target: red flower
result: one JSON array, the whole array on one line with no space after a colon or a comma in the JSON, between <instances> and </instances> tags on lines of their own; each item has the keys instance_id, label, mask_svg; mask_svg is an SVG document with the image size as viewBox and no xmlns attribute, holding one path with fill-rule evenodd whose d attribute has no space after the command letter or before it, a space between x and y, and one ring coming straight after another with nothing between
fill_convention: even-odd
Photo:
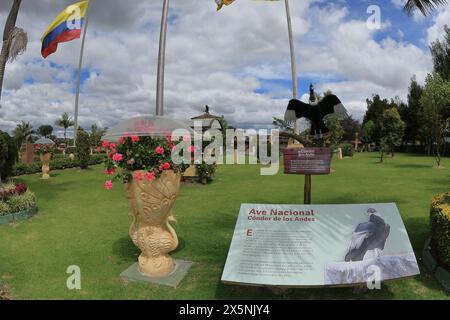
<instances>
[{"instance_id":1,"label":"red flower","mask_svg":"<svg viewBox=\"0 0 450 320\"><path fill-rule=\"evenodd\" d=\"M109 180L105 182L105 189L107 190L111 190L113 188L113 184L111 180Z\"/></svg>"},{"instance_id":2,"label":"red flower","mask_svg":"<svg viewBox=\"0 0 450 320\"><path fill-rule=\"evenodd\" d=\"M120 144L122 145L125 144L126 140L126 137L122 136L121 138L120 136L119 143Z\"/></svg>"},{"instance_id":3,"label":"red flower","mask_svg":"<svg viewBox=\"0 0 450 320\"><path fill-rule=\"evenodd\" d=\"M164 163L163 166L164 170L169 170L171 166L170 165L168 162Z\"/></svg>"},{"instance_id":4,"label":"red flower","mask_svg":"<svg viewBox=\"0 0 450 320\"><path fill-rule=\"evenodd\" d=\"M189 146L188 151L190 153L192 153L196 151L196 148L193 146Z\"/></svg>"},{"instance_id":5,"label":"red flower","mask_svg":"<svg viewBox=\"0 0 450 320\"><path fill-rule=\"evenodd\" d=\"M123 155L118 153L114 154L112 158L113 158L113 161L118 162L122 161L123 159Z\"/></svg>"},{"instance_id":6,"label":"red flower","mask_svg":"<svg viewBox=\"0 0 450 320\"><path fill-rule=\"evenodd\" d=\"M115 169L113 168L111 169L107 169L103 172L105 172L105 174L109 175L113 175L115 173Z\"/></svg>"},{"instance_id":7,"label":"red flower","mask_svg":"<svg viewBox=\"0 0 450 320\"><path fill-rule=\"evenodd\" d=\"M161 164L159 167L159 171L162 172L163 171L163 167Z\"/></svg>"},{"instance_id":8,"label":"red flower","mask_svg":"<svg viewBox=\"0 0 450 320\"><path fill-rule=\"evenodd\" d=\"M108 148L110 143L108 142L110 141L105 140L104 142L103 140L102 147L104 148Z\"/></svg>"},{"instance_id":9,"label":"red flower","mask_svg":"<svg viewBox=\"0 0 450 320\"><path fill-rule=\"evenodd\" d=\"M142 172L138 171L136 172L135 172L133 177L134 177L135 180L140 181L143 179L143 175Z\"/></svg>"},{"instance_id":10,"label":"red flower","mask_svg":"<svg viewBox=\"0 0 450 320\"><path fill-rule=\"evenodd\" d=\"M164 148L163 148L160 146L159 146L155 148L155 153L156 153L160 155L164 154Z\"/></svg>"},{"instance_id":11,"label":"red flower","mask_svg":"<svg viewBox=\"0 0 450 320\"><path fill-rule=\"evenodd\" d=\"M155 179L155 173L153 172L147 172L145 175L145 179L149 181L151 181Z\"/></svg>"},{"instance_id":12,"label":"red flower","mask_svg":"<svg viewBox=\"0 0 450 320\"><path fill-rule=\"evenodd\" d=\"M134 142L135 143L140 141L140 140L139 136L132 136L131 138L133 143Z\"/></svg>"}]
</instances>

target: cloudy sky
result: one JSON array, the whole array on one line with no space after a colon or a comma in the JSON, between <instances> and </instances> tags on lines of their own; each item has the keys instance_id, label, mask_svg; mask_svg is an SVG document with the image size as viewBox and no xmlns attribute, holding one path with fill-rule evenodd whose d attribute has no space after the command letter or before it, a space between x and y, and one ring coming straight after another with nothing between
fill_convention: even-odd
<instances>
[{"instance_id":1,"label":"cloudy sky","mask_svg":"<svg viewBox=\"0 0 450 320\"><path fill-rule=\"evenodd\" d=\"M212 113L225 116L235 127L269 127L273 116L281 117L292 94L286 19L283 2L270 2L242 0L216 13L214 0L171 0L167 45L165 108L165 115L179 119L186 119L200 114L206 104L210 105ZM402 10L403 0L355 1L291 0L293 21L301 94L306 95L310 81L315 84L317 91L322 92L329 89L339 96L353 117L360 119L366 109L365 99L375 93L388 97L406 98L410 78L415 74L421 83L432 67L428 44L441 36L444 24L450 20L450 4L425 19L418 13L409 18ZM155 109L157 57L162 0L95 0L92 5L82 78L82 91L80 105L80 125L86 129L93 123L110 127L125 119L136 116L153 114ZM20 120L30 121L36 128L42 124L52 124L65 111L73 116L76 69L80 46L79 40L59 45L58 52L45 59L40 56L40 37L47 26L66 6L76 1L58 0L23 0L17 24L28 32L30 42L26 53L13 63L8 63L0 112L0 130L11 131ZM381 7L381 30L369 29L366 22L370 15L366 11L371 4ZM0 25L4 24L12 0L0 0Z\"/></svg>"}]
</instances>

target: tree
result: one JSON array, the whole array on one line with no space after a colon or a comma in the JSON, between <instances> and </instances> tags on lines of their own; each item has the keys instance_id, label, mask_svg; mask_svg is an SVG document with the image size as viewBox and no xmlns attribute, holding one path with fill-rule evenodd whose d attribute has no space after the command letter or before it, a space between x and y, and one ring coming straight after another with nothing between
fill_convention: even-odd
<instances>
[{"instance_id":1,"label":"tree","mask_svg":"<svg viewBox=\"0 0 450 320\"><path fill-rule=\"evenodd\" d=\"M409 88L407 104L401 104L399 111L402 119L406 125L405 131L404 140L413 142L421 138L419 129L421 124L421 110L420 99L422 95L423 88L417 81L415 75L411 80Z\"/></svg>"},{"instance_id":2,"label":"tree","mask_svg":"<svg viewBox=\"0 0 450 320\"><path fill-rule=\"evenodd\" d=\"M78 159L80 163L80 169L85 170L83 169L88 169L90 158L90 140L89 135L86 131L81 128L79 128L76 137L76 150Z\"/></svg>"},{"instance_id":3,"label":"tree","mask_svg":"<svg viewBox=\"0 0 450 320\"><path fill-rule=\"evenodd\" d=\"M375 139L376 128L375 123L371 120L370 120L366 123L365 123L362 129L362 134L361 138L364 143L366 144L370 144L374 143ZM371 151L371 149L369 146L369 151Z\"/></svg>"},{"instance_id":4,"label":"tree","mask_svg":"<svg viewBox=\"0 0 450 320\"><path fill-rule=\"evenodd\" d=\"M22 29L15 26L18 14L22 0L13 0L13 4L9 13L5 26L3 34L3 38L2 49L0 55L0 100L1 98L2 90L5 71L8 60L13 61L21 54L25 51L28 41L28 37L26 32Z\"/></svg>"},{"instance_id":5,"label":"tree","mask_svg":"<svg viewBox=\"0 0 450 320\"><path fill-rule=\"evenodd\" d=\"M38 128L37 133L43 137L44 137L48 138L51 134L52 135L54 129L53 128L51 125L43 125Z\"/></svg>"},{"instance_id":6,"label":"tree","mask_svg":"<svg viewBox=\"0 0 450 320\"><path fill-rule=\"evenodd\" d=\"M283 119L273 117L273 125L279 128L284 131L292 133L294 132L294 126L291 122L287 122Z\"/></svg>"},{"instance_id":7,"label":"tree","mask_svg":"<svg viewBox=\"0 0 450 320\"><path fill-rule=\"evenodd\" d=\"M326 139L325 143L330 146L334 148L338 146L339 146L340 142L341 142L344 135L344 130L337 116L335 115L329 115L326 120L326 124L328 128L330 131Z\"/></svg>"},{"instance_id":8,"label":"tree","mask_svg":"<svg viewBox=\"0 0 450 320\"><path fill-rule=\"evenodd\" d=\"M360 132L361 130L361 124L355 119L351 116L348 116L341 120L340 122L344 132L342 140L347 141L353 141L355 138L356 134Z\"/></svg>"},{"instance_id":9,"label":"tree","mask_svg":"<svg viewBox=\"0 0 450 320\"><path fill-rule=\"evenodd\" d=\"M10 137L7 133L0 131L0 181L7 178L11 176L13 167L18 157L18 151L16 143L13 138Z\"/></svg>"},{"instance_id":10,"label":"tree","mask_svg":"<svg viewBox=\"0 0 450 320\"><path fill-rule=\"evenodd\" d=\"M55 124L60 127L64 128L64 138L66 146L67 146L67 129L73 126L74 126L74 122L73 122L71 117L66 113L64 113L61 117L61 118L56 121Z\"/></svg>"},{"instance_id":11,"label":"tree","mask_svg":"<svg viewBox=\"0 0 450 320\"><path fill-rule=\"evenodd\" d=\"M91 148L99 146L101 144L102 138L105 134L107 130L108 129L102 128L97 128L99 127L95 124L94 124L91 126L91 130L89 138L90 140L90 144Z\"/></svg>"},{"instance_id":12,"label":"tree","mask_svg":"<svg viewBox=\"0 0 450 320\"><path fill-rule=\"evenodd\" d=\"M404 9L408 14L410 14L416 9L421 10L422 14L426 15L432 12L438 5L442 5L446 3L448 1L444 0L407 0Z\"/></svg>"},{"instance_id":13,"label":"tree","mask_svg":"<svg viewBox=\"0 0 450 320\"><path fill-rule=\"evenodd\" d=\"M436 163L438 167L441 165L441 159L442 151L445 145L445 138L450 132L450 82L446 81L438 74L434 73L427 76L425 88L420 101L422 108L422 132L428 137Z\"/></svg>"},{"instance_id":14,"label":"tree","mask_svg":"<svg viewBox=\"0 0 450 320\"><path fill-rule=\"evenodd\" d=\"M432 43L430 47L434 65L434 71L440 75L445 81L450 81L450 29L447 25L443 27L445 31L444 41L441 42L438 40Z\"/></svg>"},{"instance_id":15,"label":"tree","mask_svg":"<svg viewBox=\"0 0 450 320\"><path fill-rule=\"evenodd\" d=\"M385 151L389 151L393 158L395 153L395 147L401 145L403 139L405 124L401 119L399 112L396 108L387 109L383 114L381 122L381 137L380 141L381 147L381 157L380 161L383 162L384 154Z\"/></svg>"},{"instance_id":16,"label":"tree","mask_svg":"<svg viewBox=\"0 0 450 320\"><path fill-rule=\"evenodd\" d=\"M29 137L30 135L34 133L34 131L32 125L28 122L21 121L16 127L13 131L13 135L17 143L18 147L21 147L25 139Z\"/></svg>"}]
</instances>

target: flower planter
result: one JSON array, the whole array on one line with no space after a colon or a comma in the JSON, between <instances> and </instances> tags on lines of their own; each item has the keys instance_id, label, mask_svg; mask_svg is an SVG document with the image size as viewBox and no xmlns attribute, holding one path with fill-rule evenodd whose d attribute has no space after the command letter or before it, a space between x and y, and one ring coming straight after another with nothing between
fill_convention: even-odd
<instances>
[{"instance_id":1,"label":"flower planter","mask_svg":"<svg viewBox=\"0 0 450 320\"><path fill-rule=\"evenodd\" d=\"M171 215L171 209L176 199L180 187L181 175L171 171L164 171L160 178L151 181L134 179L125 185L126 195L130 202L131 208L131 215L133 219L129 232L131 238L133 242L141 251L138 264L140 272L144 275L150 277L164 277L169 275L174 270L175 265L171 257L168 253L175 250L178 246L178 238L175 231L171 226L169 222L175 220Z\"/></svg>"},{"instance_id":2,"label":"flower planter","mask_svg":"<svg viewBox=\"0 0 450 320\"><path fill-rule=\"evenodd\" d=\"M34 216L37 212L37 207L33 207L23 211L2 216L0 216L0 225L3 224L8 224L12 222L21 221L29 219Z\"/></svg>"},{"instance_id":3,"label":"flower planter","mask_svg":"<svg viewBox=\"0 0 450 320\"><path fill-rule=\"evenodd\" d=\"M50 168L50 163L52 155L51 153L40 154L40 158L42 165L42 179L50 179L50 174L49 176Z\"/></svg>"}]
</instances>

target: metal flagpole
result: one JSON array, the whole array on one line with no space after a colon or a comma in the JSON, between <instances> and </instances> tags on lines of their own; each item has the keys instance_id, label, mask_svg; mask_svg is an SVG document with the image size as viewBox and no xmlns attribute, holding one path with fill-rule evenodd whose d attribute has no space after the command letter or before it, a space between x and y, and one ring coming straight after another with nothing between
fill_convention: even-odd
<instances>
[{"instance_id":1,"label":"metal flagpole","mask_svg":"<svg viewBox=\"0 0 450 320\"><path fill-rule=\"evenodd\" d=\"M160 36L159 49L158 63L157 80L156 103L156 116L164 116L164 84L165 62L165 56L166 40L168 19L169 5L169 0L164 0L162 13L161 24Z\"/></svg>"},{"instance_id":2,"label":"metal flagpole","mask_svg":"<svg viewBox=\"0 0 450 320\"><path fill-rule=\"evenodd\" d=\"M292 24L290 11L289 0L285 0L285 3L287 19L288 31L290 48L291 62L291 67L293 87L293 98L296 99L298 98L298 85L297 70L295 50L294 42L293 37ZM297 135L299 134L299 130L297 120L295 123L295 128L294 130Z\"/></svg>"},{"instance_id":3,"label":"metal flagpole","mask_svg":"<svg viewBox=\"0 0 450 320\"><path fill-rule=\"evenodd\" d=\"M293 88L293 98L296 99L298 98L298 85L297 70L295 50L293 34L291 17L290 13L289 0L285 0L286 11L288 28L291 58L291 65ZM304 194L304 204L311 204L311 197L312 179L312 175L305 175ZM299 135L300 133L298 123L296 120L294 130L295 134Z\"/></svg>"},{"instance_id":4,"label":"metal flagpole","mask_svg":"<svg viewBox=\"0 0 450 320\"><path fill-rule=\"evenodd\" d=\"M83 58L85 42L88 26L91 1L94 1L92 0L88 0L88 5L86 10L85 21L83 28L84 28L83 32L79 61L78 68L78 72L76 86L75 108L74 123L74 146L76 146L77 133L79 125L78 122L79 99L80 91L81 75L83 63Z\"/></svg>"}]
</instances>

